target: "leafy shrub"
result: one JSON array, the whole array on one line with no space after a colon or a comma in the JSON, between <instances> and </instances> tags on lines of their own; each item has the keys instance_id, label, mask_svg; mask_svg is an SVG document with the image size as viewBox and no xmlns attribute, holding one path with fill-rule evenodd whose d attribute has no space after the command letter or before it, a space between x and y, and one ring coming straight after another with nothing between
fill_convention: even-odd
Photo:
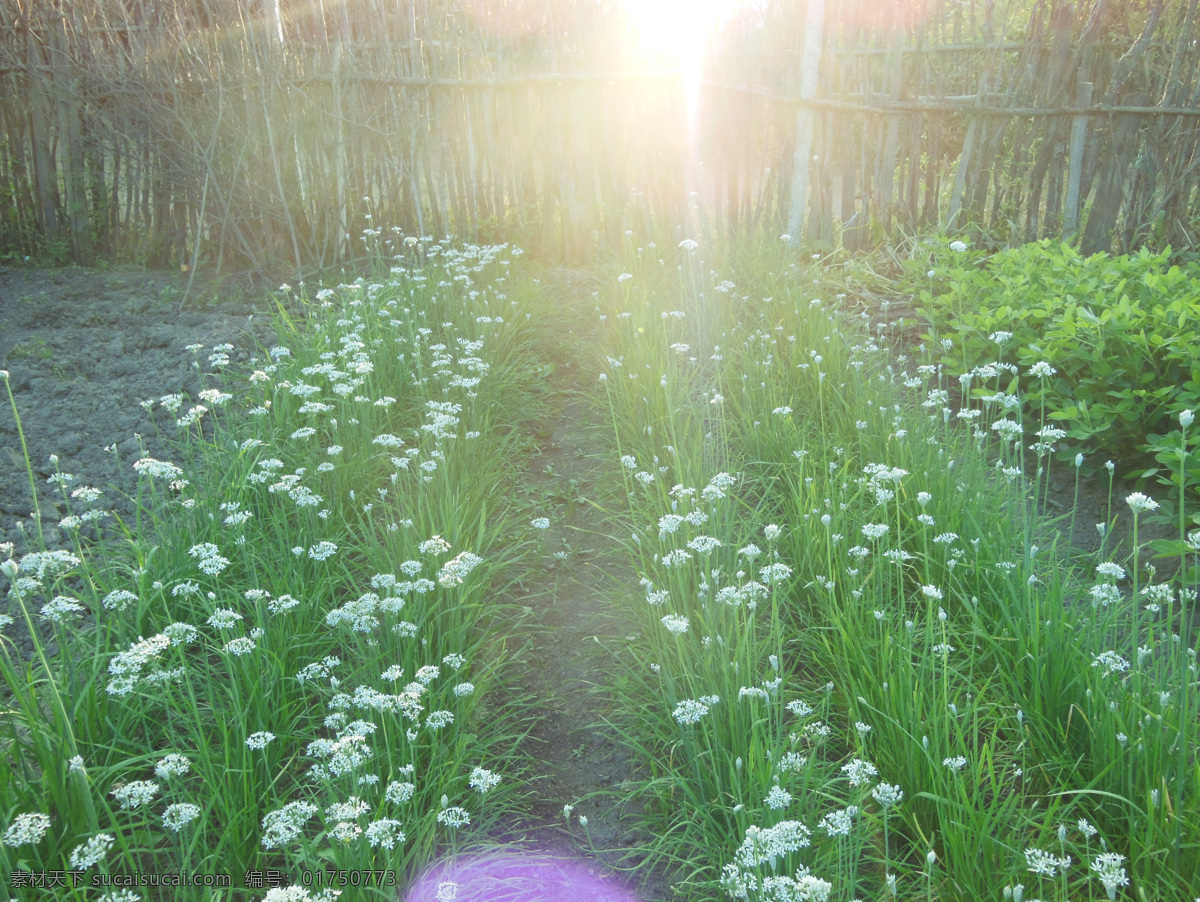
<instances>
[{"instance_id":1,"label":"leafy shrub","mask_svg":"<svg viewBox=\"0 0 1200 902\"><path fill-rule=\"evenodd\" d=\"M1168 432L1178 412L1200 405L1200 335L1194 327L1200 319L1200 265L1170 266L1169 251L1112 257L1104 253L1082 258L1071 246L1044 241L988 255L975 249L956 250L944 239L936 244L929 258L907 263L907 285L919 298L942 362L956 376L982 364L999 362L1020 366L1019 387L1032 404L1041 405L1078 445L1128 461L1151 451L1149 436ZM1030 367L1043 360L1056 371L1043 379L1029 375Z\"/></svg>"}]
</instances>

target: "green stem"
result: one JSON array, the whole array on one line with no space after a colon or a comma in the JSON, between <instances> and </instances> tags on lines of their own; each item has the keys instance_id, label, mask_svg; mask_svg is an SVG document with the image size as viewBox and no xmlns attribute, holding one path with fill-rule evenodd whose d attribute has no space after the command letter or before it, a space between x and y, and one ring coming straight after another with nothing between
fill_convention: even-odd
<instances>
[{"instance_id":1,"label":"green stem","mask_svg":"<svg viewBox=\"0 0 1200 902\"><path fill-rule=\"evenodd\" d=\"M45 544L42 527L42 518L34 476L25 435L13 392L8 371L0 369L0 379L3 379L14 418L16 428L22 451L22 455L30 486L33 509L32 513L37 527L39 542L44 550Z\"/></svg>"}]
</instances>

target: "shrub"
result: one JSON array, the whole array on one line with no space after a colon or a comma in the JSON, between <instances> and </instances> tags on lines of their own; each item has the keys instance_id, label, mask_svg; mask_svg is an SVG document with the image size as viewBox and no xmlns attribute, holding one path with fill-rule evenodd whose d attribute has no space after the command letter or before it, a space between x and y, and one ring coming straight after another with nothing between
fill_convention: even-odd
<instances>
[{"instance_id":1,"label":"shrub","mask_svg":"<svg viewBox=\"0 0 1200 902\"><path fill-rule=\"evenodd\" d=\"M1149 435L1170 430L1170 420L1200 403L1200 337L1192 326L1200 319L1200 265L1170 266L1169 251L1111 257L1103 252L1086 258L1067 245L1043 241L989 255L971 249L956 251L941 240L929 258L907 263L907 284L918 296L931 328L926 338L938 347L941 361L955 377L989 362L1021 367L1017 385L1033 405L1040 405L1065 429L1070 439L1089 450L1131 460L1149 452ZM1031 366L1043 361L1055 371L1042 379L1030 374ZM1075 455L1074 448L1061 452L1065 458Z\"/></svg>"}]
</instances>

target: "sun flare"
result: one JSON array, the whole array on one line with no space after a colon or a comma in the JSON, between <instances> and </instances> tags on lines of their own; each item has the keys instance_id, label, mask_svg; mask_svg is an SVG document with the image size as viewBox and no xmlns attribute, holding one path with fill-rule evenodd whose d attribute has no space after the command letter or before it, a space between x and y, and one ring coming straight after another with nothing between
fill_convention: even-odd
<instances>
[{"instance_id":1,"label":"sun flare","mask_svg":"<svg viewBox=\"0 0 1200 902\"><path fill-rule=\"evenodd\" d=\"M740 4L738 0L625 0L625 6L641 56L653 65L680 70L689 132L695 120L700 87L703 62L711 37L729 19Z\"/></svg>"},{"instance_id":2,"label":"sun flare","mask_svg":"<svg viewBox=\"0 0 1200 902\"><path fill-rule=\"evenodd\" d=\"M644 51L651 55L681 59L694 53L697 49L701 50L710 31L730 16L738 4L736 0L626 0L626 11L635 28Z\"/></svg>"},{"instance_id":3,"label":"sun flare","mask_svg":"<svg viewBox=\"0 0 1200 902\"><path fill-rule=\"evenodd\" d=\"M626 0L625 7L640 45L641 53L662 64L678 66L686 77L697 78L708 40L714 31L731 16L739 4L737 0Z\"/></svg>"}]
</instances>

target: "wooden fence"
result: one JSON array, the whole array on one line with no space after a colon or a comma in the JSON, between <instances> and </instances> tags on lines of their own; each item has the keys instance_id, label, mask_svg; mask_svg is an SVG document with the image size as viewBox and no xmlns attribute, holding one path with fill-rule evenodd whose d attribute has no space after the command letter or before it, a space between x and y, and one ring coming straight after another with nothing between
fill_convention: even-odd
<instances>
[{"instance_id":1,"label":"wooden fence","mask_svg":"<svg viewBox=\"0 0 1200 902\"><path fill-rule=\"evenodd\" d=\"M805 4L772 0L724 25L697 82L631 51L627 24L600 1L352 0L336 4L279 0L0 0L0 255L55 248L84 263L99 255L148 263L308 272L375 249L386 253L405 234L454 234L478 240L518 239L555 255L583 256L598 243L618 243L626 229L695 234L784 227L799 220L808 241L861 247L933 228L982 232L1001 245L1049 236L1079 240L1087 251L1149 244L1197 247L1200 96L1197 3L1027 0L1020 20L1001 21L988 0L844 0L824 16L815 93L801 96ZM799 216L793 198L798 123L809 117L812 144Z\"/></svg>"}]
</instances>

